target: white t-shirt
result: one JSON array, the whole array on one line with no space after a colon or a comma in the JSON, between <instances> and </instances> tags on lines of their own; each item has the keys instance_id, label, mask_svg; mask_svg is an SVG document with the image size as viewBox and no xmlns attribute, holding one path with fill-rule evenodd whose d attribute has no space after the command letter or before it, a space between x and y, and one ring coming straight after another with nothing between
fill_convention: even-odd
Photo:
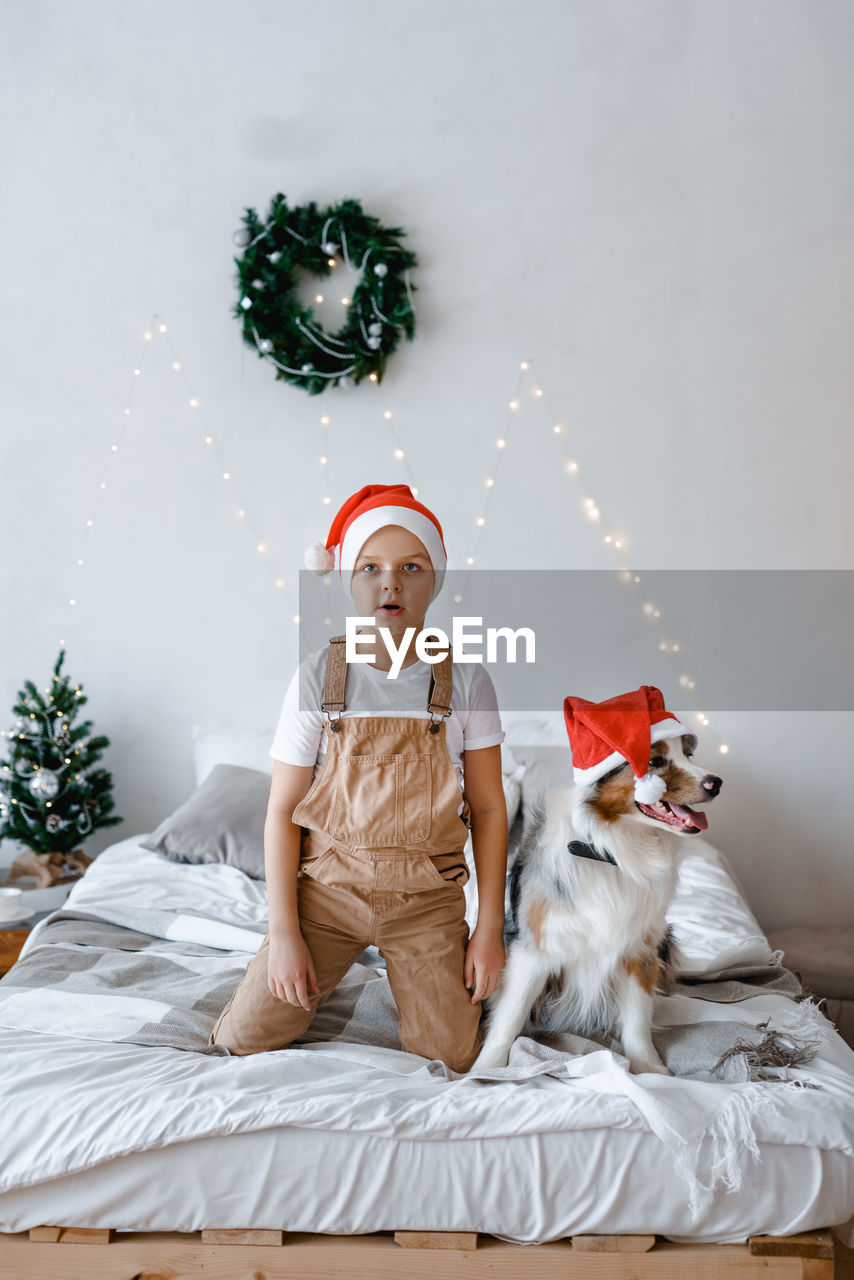
<instances>
[{"instance_id":1,"label":"white t-shirt","mask_svg":"<svg viewBox=\"0 0 854 1280\"><path fill-rule=\"evenodd\" d=\"M328 649L328 645L297 668L287 691L270 753L274 759L298 766L314 765L316 773L326 750L325 718L321 706ZM452 714L445 721L447 749L461 786L463 781L462 753L501 744L504 739L494 688L488 672L477 662L453 665ZM427 706L431 669L429 664L419 661L402 669L396 678L390 680L386 672L366 663L348 664L345 699L348 706L341 717L364 716L430 718Z\"/></svg>"}]
</instances>

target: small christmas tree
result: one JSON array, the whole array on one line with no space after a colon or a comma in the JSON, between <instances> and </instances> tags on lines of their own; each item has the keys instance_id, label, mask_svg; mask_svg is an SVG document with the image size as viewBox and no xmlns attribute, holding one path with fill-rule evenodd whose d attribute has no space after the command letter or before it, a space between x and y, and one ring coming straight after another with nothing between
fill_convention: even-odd
<instances>
[{"instance_id":1,"label":"small christmas tree","mask_svg":"<svg viewBox=\"0 0 854 1280\"><path fill-rule=\"evenodd\" d=\"M112 776L105 768L92 768L110 742L105 736L89 736L93 724L88 720L75 726L74 721L87 700L81 688L61 673L65 654L61 650L54 668L52 687L41 694L31 680L26 682L14 705L15 725L3 735L10 740L10 755L0 771L0 836L18 841L31 850L13 863L6 883L26 875L34 875L41 886L79 877L91 860L74 845L97 829L118 824L123 819L113 815Z\"/></svg>"}]
</instances>

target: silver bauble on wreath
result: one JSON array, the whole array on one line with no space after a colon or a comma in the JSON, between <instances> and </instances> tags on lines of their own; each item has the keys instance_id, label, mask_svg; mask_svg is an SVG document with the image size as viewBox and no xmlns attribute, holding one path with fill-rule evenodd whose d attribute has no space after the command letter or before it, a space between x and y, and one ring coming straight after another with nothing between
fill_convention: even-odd
<instances>
[{"instance_id":1,"label":"silver bauble on wreath","mask_svg":"<svg viewBox=\"0 0 854 1280\"><path fill-rule=\"evenodd\" d=\"M26 777L34 770L31 762L24 759L21 759L15 762L15 772L21 777Z\"/></svg>"},{"instance_id":2,"label":"silver bauble on wreath","mask_svg":"<svg viewBox=\"0 0 854 1280\"><path fill-rule=\"evenodd\" d=\"M233 233L233 241L238 247L243 248L248 247L252 239L251 233L248 228L241 228Z\"/></svg>"},{"instance_id":3,"label":"silver bauble on wreath","mask_svg":"<svg viewBox=\"0 0 854 1280\"><path fill-rule=\"evenodd\" d=\"M60 783L57 774L50 770L43 768L38 768L28 783L29 789L34 798L49 800L55 797L59 790Z\"/></svg>"}]
</instances>

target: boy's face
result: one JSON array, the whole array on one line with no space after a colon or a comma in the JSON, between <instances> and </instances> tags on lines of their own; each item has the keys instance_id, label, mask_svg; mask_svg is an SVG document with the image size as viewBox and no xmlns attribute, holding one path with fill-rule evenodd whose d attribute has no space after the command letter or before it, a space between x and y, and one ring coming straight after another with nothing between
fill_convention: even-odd
<instances>
[{"instance_id":1,"label":"boy's face","mask_svg":"<svg viewBox=\"0 0 854 1280\"><path fill-rule=\"evenodd\" d=\"M365 542L358 556L351 580L351 593L359 615L374 617L375 624L387 627L394 637L402 636L406 627L422 628L427 608L433 595L435 576L429 556L424 545L414 534L399 526L389 525L377 531Z\"/></svg>"}]
</instances>

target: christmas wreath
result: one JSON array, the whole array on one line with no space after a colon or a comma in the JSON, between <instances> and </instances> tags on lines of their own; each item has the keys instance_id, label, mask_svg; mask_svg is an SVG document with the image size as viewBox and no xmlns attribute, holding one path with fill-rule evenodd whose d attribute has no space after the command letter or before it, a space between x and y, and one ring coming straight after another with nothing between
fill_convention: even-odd
<instances>
[{"instance_id":1,"label":"christmas wreath","mask_svg":"<svg viewBox=\"0 0 854 1280\"><path fill-rule=\"evenodd\" d=\"M239 298L233 314L242 321L243 339L263 359L275 366L276 376L317 395L330 386L361 382L367 376L381 383L388 357L396 350L402 332L410 341L416 334L409 270L417 265L416 255L402 246L403 229L385 227L363 211L358 200L348 200L321 210L313 203L291 209L282 193L273 197L268 217L263 221L248 207L236 237L244 251L236 260ZM339 259L362 274L341 329L330 335L315 320L313 308L300 300L296 287L298 269L323 279L331 275Z\"/></svg>"}]
</instances>

